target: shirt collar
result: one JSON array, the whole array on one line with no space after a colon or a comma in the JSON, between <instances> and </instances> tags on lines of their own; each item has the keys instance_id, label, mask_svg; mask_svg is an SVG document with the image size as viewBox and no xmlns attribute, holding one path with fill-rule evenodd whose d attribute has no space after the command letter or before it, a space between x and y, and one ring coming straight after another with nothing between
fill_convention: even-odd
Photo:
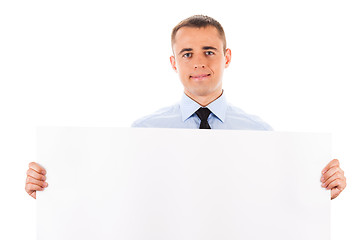
<instances>
[{"instance_id":1,"label":"shirt collar","mask_svg":"<svg viewBox=\"0 0 360 240\"><path fill-rule=\"evenodd\" d=\"M184 93L180 102L180 108L182 116L182 121L186 120L190 117L202 106L193 100ZM223 122L225 121L225 115L227 107L227 102L223 91L222 95L214 101L207 105L206 107L218 118Z\"/></svg>"}]
</instances>

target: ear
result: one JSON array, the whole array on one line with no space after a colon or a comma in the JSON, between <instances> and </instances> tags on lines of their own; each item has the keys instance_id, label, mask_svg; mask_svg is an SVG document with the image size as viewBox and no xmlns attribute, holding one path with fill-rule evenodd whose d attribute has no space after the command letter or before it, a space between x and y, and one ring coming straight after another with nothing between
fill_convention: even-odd
<instances>
[{"instance_id":1,"label":"ear","mask_svg":"<svg viewBox=\"0 0 360 240\"><path fill-rule=\"evenodd\" d=\"M177 70L175 58L176 57L172 56L170 58L170 62L174 71L177 73L178 71Z\"/></svg>"},{"instance_id":2,"label":"ear","mask_svg":"<svg viewBox=\"0 0 360 240\"><path fill-rule=\"evenodd\" d=\"M231 61L231 50L228 48L227 47L225 54L225 67L226 69L229 65Z\"/></svg>"}]
</instances>

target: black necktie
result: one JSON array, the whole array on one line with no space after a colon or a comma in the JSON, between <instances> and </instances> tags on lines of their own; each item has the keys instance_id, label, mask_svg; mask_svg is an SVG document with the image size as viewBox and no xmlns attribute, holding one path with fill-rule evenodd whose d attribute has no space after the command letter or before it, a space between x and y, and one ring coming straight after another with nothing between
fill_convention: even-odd
<instances>
[{"instance_id":1,"label":"black necktie","mask_svg":"<svg viewBox=\"0 0 360 240\"><path fill-rule=\"evenodd\" d=\"M207 108L201 108L203 107L199 108L196 112L197 116L201 119L201 121L199 129L211 129L209 125L207 120L209 116L209 114L212 112Z\"/></svg>"}]
</instances>

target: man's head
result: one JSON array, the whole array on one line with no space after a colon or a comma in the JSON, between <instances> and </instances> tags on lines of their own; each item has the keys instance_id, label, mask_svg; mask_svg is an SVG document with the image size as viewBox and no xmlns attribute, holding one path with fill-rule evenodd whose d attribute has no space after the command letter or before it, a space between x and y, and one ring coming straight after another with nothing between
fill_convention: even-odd
<instances>
[{"instance_id":1,"label":"man's head","mask_svg":"<svg viewBox=\"0 0 360 240\"><path fill-rule=\"evenodd\" d=\"M184 91L187 95L203 105L205 105L220 96L222 91L222 77L224 69L230 64L231 56L231 50L226 48L226 41L223 29L217 21L209 17L200 15L196 15L182 21L173 29L172 36L172 47L174 55L170 57L171 64L173 68L179 75L181 81L184 87Z\"/></svg>"},{"instance_id":2,"label":"man's head","mask_svg":"<svg viewBox=\"0 0 360 240\"><path fill-rule=\"evenodd\" d=\"M171 38L171 44L172 48L175 42L175 37L179 29L183 27L198 28L203 28L212 26L213 27L217 29L220 38L223 42L223 50L225 55L226 49L226 39L224 30L220 23L214 19L208 16L200 15L194 15L182 21L175 26L172 31Z\"/></svg>"}]
</instances>

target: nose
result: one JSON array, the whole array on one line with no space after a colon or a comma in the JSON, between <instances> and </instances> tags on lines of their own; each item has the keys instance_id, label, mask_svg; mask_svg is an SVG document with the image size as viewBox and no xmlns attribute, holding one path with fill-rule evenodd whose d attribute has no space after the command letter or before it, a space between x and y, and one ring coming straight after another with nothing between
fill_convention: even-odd
<instances>
[{"instance_id":1,"label":"nose","mask_svg":"<svg viewBox=\"0 0 360 240\"><path fill-rule=\"evenodd\" d=\"M202 69L200 68L204 69L205 67L205 65L203 64L197 64L193 67L196 69Z\"/></svg>"},{"instance_id":2,"label":"nose","mask_svg":"<svg viewBox=\"0 0 360 240\"><path fill-rule=\"evenodd\" d=\"M206 65L205 62L206 61L202 56L198 56L198 57L194 59L194 68L197 69L204 69Z\"/></svg>"}]
</instances>

